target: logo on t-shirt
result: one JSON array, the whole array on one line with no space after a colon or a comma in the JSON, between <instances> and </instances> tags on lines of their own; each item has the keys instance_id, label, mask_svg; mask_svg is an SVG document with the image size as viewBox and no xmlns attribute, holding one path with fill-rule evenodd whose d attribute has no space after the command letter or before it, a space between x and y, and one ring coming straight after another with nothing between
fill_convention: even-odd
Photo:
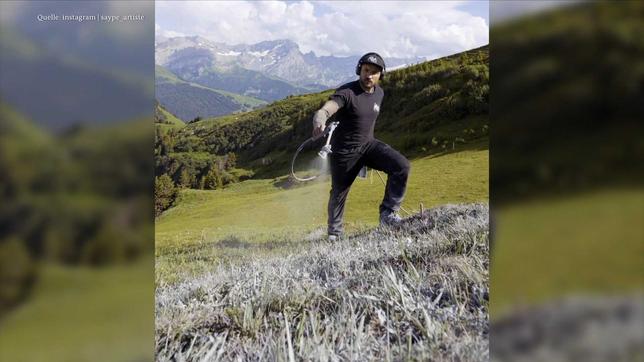
<instances>
[{"instance_id":1,"label":"logo on t-shirt","mask_svg":"<svg viewBox=\"0 0 644 362\"><path fill-rule=\"evenodd\" d=\"M379 105L376 103L374 103L373 110L375 112L379 112L380 110Z\"/></svg>"}]
</instances>

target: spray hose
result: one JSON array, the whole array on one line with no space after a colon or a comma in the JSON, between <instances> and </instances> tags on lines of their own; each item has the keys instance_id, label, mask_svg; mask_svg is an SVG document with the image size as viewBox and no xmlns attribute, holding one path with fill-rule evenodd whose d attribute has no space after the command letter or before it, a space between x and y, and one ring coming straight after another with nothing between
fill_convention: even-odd
<instances>
[{"instance_id":1,"label":"spray hose","mask_svg":"<svg viewBox=\"0 0 644 362\"><path fill-rule=\"evenodd\" d=\"M322 159L326 159L327 155L332 152L330 143L332 135L335 129L338 125L338 122L333 122L329 124L329 125L321 136L316 137L312 137L306 140L299 146L294 155L292 159L291 166L291 176L296 180L300 182L304 182L311 181L320 176L316 175L303 178L297 176L295 173L294 167L296 159L300 152L311 142L313 142L322 137L327 137L326 143L322 149L317 153Z\"/></svg>"}]
</instances>

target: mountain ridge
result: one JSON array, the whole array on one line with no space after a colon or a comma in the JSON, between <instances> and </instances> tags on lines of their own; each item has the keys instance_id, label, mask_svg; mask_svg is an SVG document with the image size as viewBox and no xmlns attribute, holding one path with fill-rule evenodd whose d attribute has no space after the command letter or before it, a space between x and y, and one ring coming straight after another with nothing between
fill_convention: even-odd
<instances>
[{"instance_id":1,"label":"mountain ridge","mask_svg":"<svg viewBox=\"0 0 644 362\"><path fill-rule=\"evenodd\" d=\"M197 49L210 56L212 65L238 64L245 69L257 71L292 83L298 86L303 86L307 84L315 84L322 88L332 88L344 83L353 76L353 70L359 55L345 57L327 56L318 56L312 51L303 54L298 44L288 39L283 39L264 41L253 44L242 44L230 45L210 40L200 36L187 36L183 37L163 38L156 44L155 63L173 69L172 54L187 48ZM390 67L419 62L425 59L420 57L412 58L395 58L391 57L386 59Z\"/></svg>"},{"instance_id":2,"label":"mountain ridge","mask_svg":"<svg viewBox=\"0 0 644 362\"><path fill-rule=\"evenodd\" d=\"M288 39L267 40L258 43L229 45L211 40L201 36L182 36L173 38L157 37L155 44L155 52L157 99L167 108L186 122L198 117L207 117L218 116L252 109L265 102L273 102L290 96L317 92L334 88L355 78L354 69L358 57L317 56L314 52L302 53L298 44ZM389 58L386 63L394 69L416 62L422 58L406 59ZM222 94L221 91L262 100L256 103L245 98L231 100L230 96L237 98L231 94ZM168 82L167 79L175 77L181 79Z\"/></svg>"},{"instance_id":3,"label":"mountain ridge","mask_svg":"<svg viewBox=\"0 0 644 362\"><path fill-rule=\"evenodd\" d=\"M155 90L157 101L179 118L186 122L190 121L198 117L202 118L218 116L243 111L251 110L266 103L265 101L250 97L212 88L199 84L183 80L173 73L162 66L155 64Z\"/></svg>"}]
</instances>

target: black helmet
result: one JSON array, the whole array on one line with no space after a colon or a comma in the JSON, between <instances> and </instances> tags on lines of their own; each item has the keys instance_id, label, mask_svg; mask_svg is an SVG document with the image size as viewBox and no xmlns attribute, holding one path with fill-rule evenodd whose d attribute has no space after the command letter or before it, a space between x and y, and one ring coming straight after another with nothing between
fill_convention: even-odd
<instances>
[{"instance_id":1,"label":"black helmet","mask_svg":"<svg viewBox=\"0 0 644 362\"><path fill-rule=\"evenodd\" d=\"M356 68L356 75L360 75L361 67L363 64L367 63L375 65L381 68L381 79L384 78L385 73L386 69L385 63L382 57L378 54L374 52L370 52L362 56L358 62Z\"/></svg>"}]
</instances>

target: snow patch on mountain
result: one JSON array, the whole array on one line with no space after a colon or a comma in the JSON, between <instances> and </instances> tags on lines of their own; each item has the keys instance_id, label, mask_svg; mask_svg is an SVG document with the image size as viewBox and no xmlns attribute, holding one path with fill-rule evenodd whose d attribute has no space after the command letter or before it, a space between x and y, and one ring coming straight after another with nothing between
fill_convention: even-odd
<instances>
[{"instance_id":1,"label":"snow patch on mountain","mask_svg":"<svg viewBox=\"0 0 644 362\"><path fill-rule=\"evenodd\" d=\"M304 55L296 43L287 39L266 41L250 45L246 44L230 45L220 43L197 36L190 37L177 37L165 39L157 39L155 59L156 63L171 69L181 66L183 68L190 64L201 69L194 69L194 73L199 73L202 68L223 69L236 67L259 72L269 77L283 80L297 86L310 88L313 84L318 89L337 87L347 81L355 78L355 65L360 55L349 57L324 56L318 57L312 51ZM387 58L388 70L416 63L422 58L412 59ZM198 57L200 61L190 61L189 57ZM192 51L185 51L190 47Z\"/></svg>"},{"instance_id":2,"label":"snow patch on mountain","mask_svg":"<svg viewBox=\"0 0 644 362\"><path fill-rule=\"evenodd\" d=\"M233 51L228 51L226 52L217 52L216 54L224 56L237 56L243 53L239 52Z\"/></svg>"},{"instance_id":3,"label":"snow patch on mountain","mask_svg":"<svg viewBox=\"0 0 644 362\"><path fill-rule=\"evenodd\" d=\"M257 57L264 57L268 55L269 51L270 50L266 50L261 52L253 51L249 51L248 54Z\"/></svg>"}]
</instances>

